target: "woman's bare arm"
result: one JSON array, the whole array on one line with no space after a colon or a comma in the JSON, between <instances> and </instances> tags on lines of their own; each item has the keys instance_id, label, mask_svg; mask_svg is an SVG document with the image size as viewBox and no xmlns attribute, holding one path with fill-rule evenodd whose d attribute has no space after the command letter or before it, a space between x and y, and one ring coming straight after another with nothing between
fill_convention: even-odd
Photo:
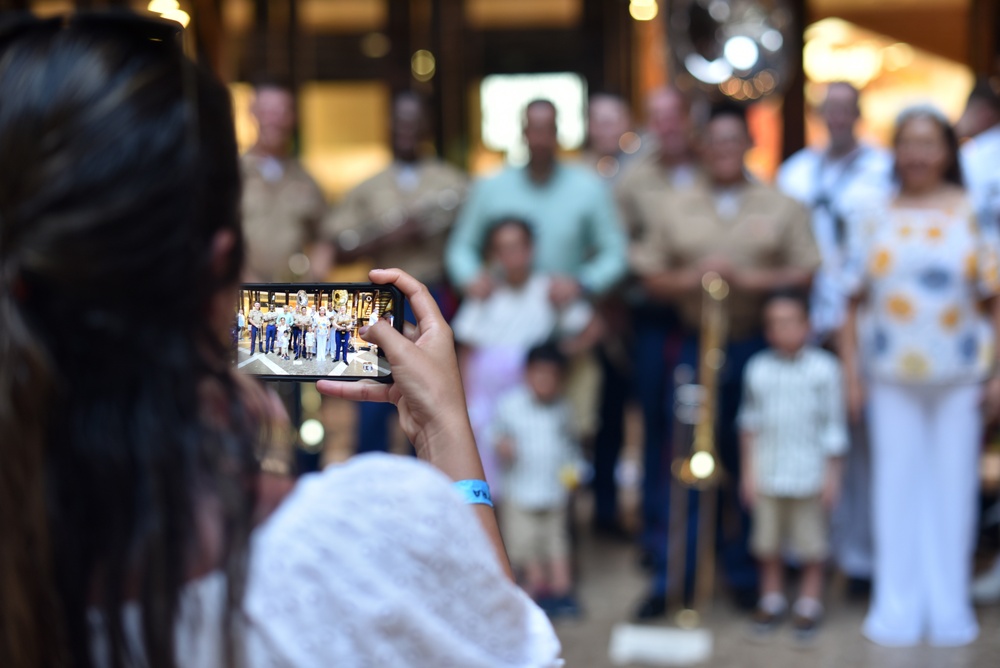
<instances>
[{"instance_id":1,"label":"woman's bare arm","mask_svg":"<svg viewBox=\"0 0 1000 668\"><path fill-rule=\"evenodd\" d=\"M469 420L452 332L426 287L400 269L381 269L370 272L371 281L380 284L394 284L407 297L418 323L402 335L385 320L362 330L363 337L382 348L391 365L394 382L390 384L367 382L350 383L321 380L316 386L321 393L357 401L391 402L398 407L401 427L413 444L418 457L434 466L456 481L470 479L484 480L485 476ZM493 508L477 504L473 508L493 545L502 568L511 579L512 574Z\"/></svg>"}]
</instances>

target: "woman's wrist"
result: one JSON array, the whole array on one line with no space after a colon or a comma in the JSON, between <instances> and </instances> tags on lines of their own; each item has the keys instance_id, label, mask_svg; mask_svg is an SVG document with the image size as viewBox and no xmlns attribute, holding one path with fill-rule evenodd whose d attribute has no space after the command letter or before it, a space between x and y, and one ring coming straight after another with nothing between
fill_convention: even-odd
<instances>
[{"instance_id":1,"label":"woman's wrist","mask_svg":"<svg viewBox=\"0 0 1000 668\"><path fill-rule=\"evenodd\" d=\"M418 458L436 467L454 480L475 479L482 479L484 475L482 464L475 442L474 435L466 415L441 418L424 426L412 441Z\"/></svg>"}]
</instances>

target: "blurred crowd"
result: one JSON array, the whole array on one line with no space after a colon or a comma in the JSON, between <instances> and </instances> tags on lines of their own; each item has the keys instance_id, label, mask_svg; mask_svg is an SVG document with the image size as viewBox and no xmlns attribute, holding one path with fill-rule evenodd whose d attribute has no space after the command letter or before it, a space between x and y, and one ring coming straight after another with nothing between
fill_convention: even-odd
<instances>
[{"instance_id":1,"label":"blurred crowd","mask_svg":"<svg viewBox=\"0 0 1000 668\"><path fill-rule=\"evenodd\" d=\"M737 604L752 612L754 632L768 634L788 619L797 638L808 642L822 623L828 564L848 577L850 592L872 597L863 632L880 645L965 645L979 633L971 601L1000 602L1000 562L972 581L979 506L978 465L985 430L1000 406L1000 381L993 355L1000 329L997 225L1000 211L1000 98L987 81L976 85L956 126L931 104L902 109L889 148L859 140L859 91L847 83L830 83L820 109L829 142L803 149L783 163L772 186L748 171L746 158L753 145L745 108L731 104L701 105L676 88L655 89L645 99L644 128L635 128L627 102L607 93L590 98L588 143L580 160L566 160L559 150L557 107L545 99L534 100L522 111L528 163L475 180L426 151L427 114L420 96L405 92L392 100L392 163L331 206L291 150L296 119L293 93L277 79L258 80L252 110L260 126L257 144L242 158L244 231L248 244L247 281L324 280L334 266L352 263L402 268L427 285L453 327L473 429L499 512L510 557L524 587L552 616L580 614L567 532L569 500L582 483L592 489L594 531L635 541L650 575L649 593L634 612L642 620L665 615L672 601L691 598L695 561L690 535L708 525L716 535L721 578ZM692 420L683 410L707 367L718 377L709 389L720 475L713 523L700 522L701 491L679 492L672 464L690 453ZM642 475L639 517L626 517L619 503L620 460L630 405L642 415ZM360 404L357 450L388 450L392 404ZM702 340L706 288L725 286L723 352L706 366ZM802 568L798 593L789 597L783 575L786 563Z\"/></svg>"}]
</instances>

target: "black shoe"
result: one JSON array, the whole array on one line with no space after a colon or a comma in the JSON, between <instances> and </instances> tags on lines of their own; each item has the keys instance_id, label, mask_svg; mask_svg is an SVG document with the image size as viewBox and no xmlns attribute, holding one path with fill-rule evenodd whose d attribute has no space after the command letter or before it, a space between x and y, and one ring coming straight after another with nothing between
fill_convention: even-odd
<instances>
[{"instance_id":1,"label":"black shoe","mask_svg":"<svg viewBox=\"0 0 1000 668\"><path fill-rule=\"evenodd\" d=\"M772 634L779 626L784 616L784 612L775 613L769 612L758 606L753 614L752 623L752 627L755 634L763 636Z\"/></svg>"},{"instance_id":2,"label":"black shoe","mask_svg":"<svg viewBox=\"0 0 1000 668\"><path fill-rule=\"evenodd\" d=\"M618 522L611 520L605 520L597 521L595 520L592 525L592 531L595 536L617 540L623 542L631 542L632 537Z\"/></svg>"},{"instance_id":3,"label":"black shoe","mask_svg":"<svg viewBox=\"0 0 1000 668\"><path fill-rule=\"evenodd\" d=\"M860 602L870 599L872 583L870 579L857 577L849 577L847 581L846 592L848 600Z\"/></svg>"},{"instance_id":4,"label":"black shoe","mask_svg":"<svg viewBox=\"0 0 1000 668\"><path fill-rule=\"evenodd\" d=\"M638 559L638 565L641 570L652 573L656 566L656 560L653 551L647 548L640 548Z\"/></svg>"},{"instance_id":5,"label":"black shoe","mask_svg":"<svg viewBox=\"0 0 1000 668\"><path fill-rule=\"evenodd\" d=\"M639 621L645 621L660 618L666 615L667 603L665 594L653 594L643 600L637 608L634 614L635 619Z\"/></svg>"},{"instance_id":6,"label":"black shoe","mask_svg":"<svg viewBox=\"0 0 1000 668\"><path fill-rule=\"evenodd\" d=\"M551 618L572 618L576 619L582 617L582 611L576 599L571 594L548 600L544 609Z\"/></svg>"},{"instance_id":7,"label":"black shoe","mask_svg":"<svg viewBox=\"0 0 1000 668\"><path fill-rule=\"evenodd\" d=\"M756 588L734 588L732 591L734 605L741 611L748 612L756 609L759 599L759 595Z\"/></svg>"},{"instance_id":8,"label":"black shoe","mask_svg":"<svg viewBox=\"0 0 1000 668\"><path fill-rule=\"evenodd\" d=\"M792 630L794 639L797 643L807 645L812 643L815 639L819 629L820 621L819 617L809 617L802 615L794 614L792 618Z\"/></svg>"}]
</instances>

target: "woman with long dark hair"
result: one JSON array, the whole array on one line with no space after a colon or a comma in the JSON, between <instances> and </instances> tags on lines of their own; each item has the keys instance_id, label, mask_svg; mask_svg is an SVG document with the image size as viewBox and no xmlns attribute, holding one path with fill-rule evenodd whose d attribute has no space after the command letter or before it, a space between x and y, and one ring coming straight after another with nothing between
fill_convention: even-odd
<instances>
[{"instance_id":1,"label":"woman with long dark hair","mask_svg":"<svg viewBox=\"0 0 1000 668\"><path fill-rule=\"evenodd\" d=\"M932 107L922 106L906 110L897 121L894 146L898 192L887 207L872 207L852 223L848 271L854 292L843 334L843 353L851 412L857 419L866 401L873 460L873 518L875 562L873 598L863 629L868 638L883 645L912 645L924 640L936 645L963 645L975 639L979 630L969 599L977 482L977 463L984 421L983 400L989 415L995 415L1000 395L1000 379L991 368L990 354L1000 337L1000 287L996 239L978 226L974 210L962 185L956 136L947 119ZM870 339L859 354L857 319L862 302L869 313ZM991 324L979 314L983 310L990 314Z\"/></svg>"},{"instance_id":2,"label":"woman with long dark hair","mask_svg":"<svg viewBox=\"0 0 1000 668\"><path fill-rule=\"evenodd\" d=\"M394 367L395 385L325 384L323 392L397 403L403 427L422 461L371 455L307 479L260 528L252 525L268 400L258 386L237 376L228 362L232 307L243 257L237 152L227 90L181 54L174 25L115 14L20 22L0 32L0 666L319 666L384 665L557 666L558 642L543 615L512 583L491 507L465 504L448 481L483 479L467 418L450 333L424 286L397 270L372 272L372 281L396 284L410 299L419 324L406 338L387 325L376 324L365 336L383 347ZM110 345L121 355L102 354Z\"/></svg>"}]
</instances>

